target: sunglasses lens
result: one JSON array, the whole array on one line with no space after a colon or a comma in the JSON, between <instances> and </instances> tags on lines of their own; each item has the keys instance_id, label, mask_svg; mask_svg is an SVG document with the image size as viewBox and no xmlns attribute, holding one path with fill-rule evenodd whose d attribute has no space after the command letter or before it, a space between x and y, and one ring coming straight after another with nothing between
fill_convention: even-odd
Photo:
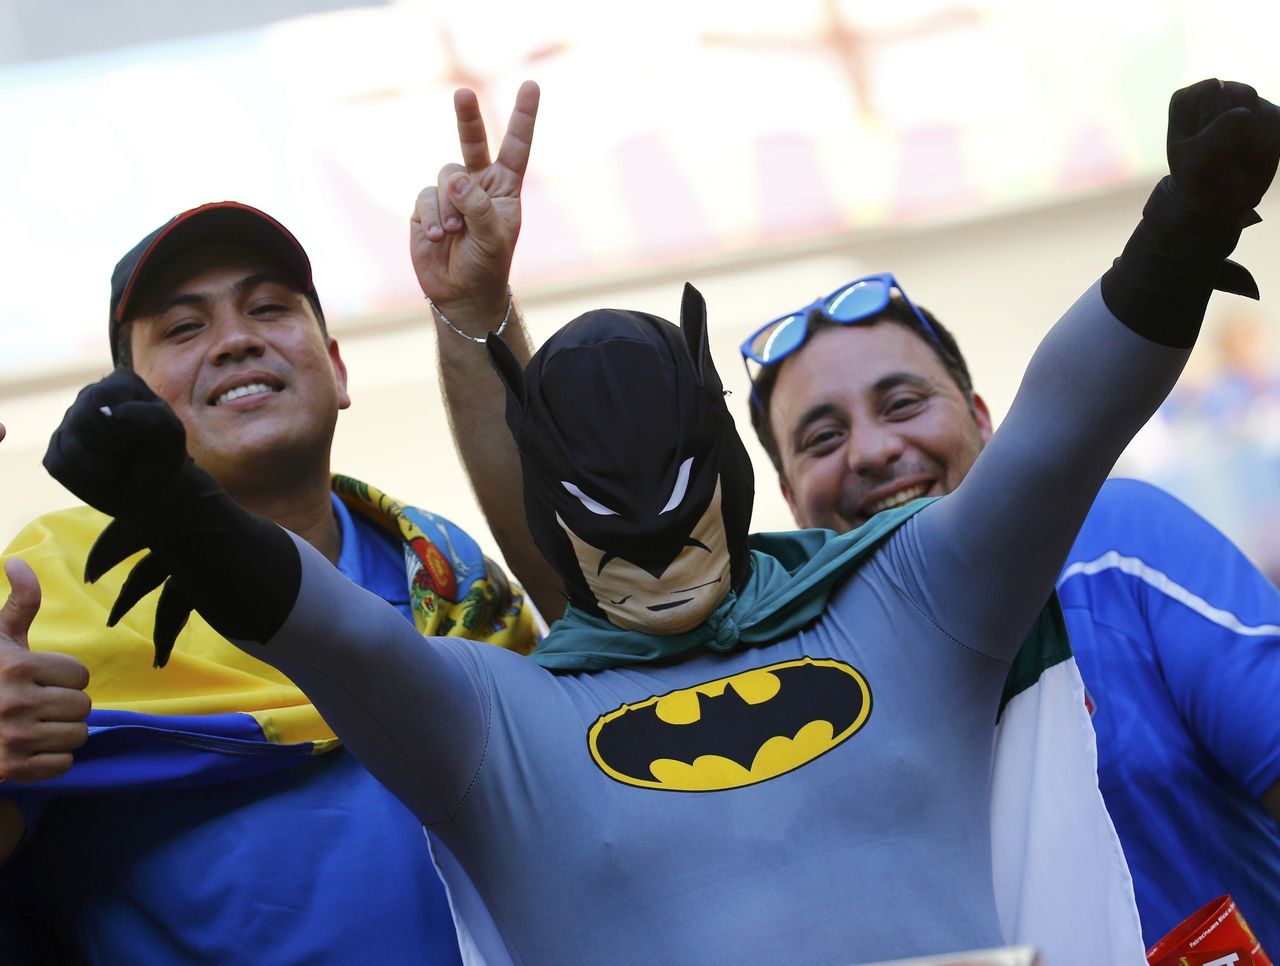
<instances>
[{"instance_id":1,"label":"sunglasses lens","mask_svg":"<svg viewBox=\"0 0 1280 966\"><path fill-rule=\"evenodd\" d=\"M766 364L774 362L793 352L804 341L806 329L802 315L791 315L779 320L761 331L753 339L749 348L756 358Z\"/></svg>"},{"instance_id":2,"label":"sunglasses lens","mask_svg":"<svg viewBox=\"0 0 1280 966\"><path fill-rule=\"evenodd\" d=\"M852 322L872 316L880 312L888 305L890 296L890 286L879 278L857 282L838 292L827 301L824 310L829 317L838 322Z\"/></svg>"}]
</instances>

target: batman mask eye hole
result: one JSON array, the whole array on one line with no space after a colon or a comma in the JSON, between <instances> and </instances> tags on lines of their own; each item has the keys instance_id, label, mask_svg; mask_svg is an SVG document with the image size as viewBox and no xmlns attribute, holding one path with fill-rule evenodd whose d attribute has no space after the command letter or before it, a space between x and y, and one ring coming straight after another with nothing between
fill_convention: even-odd
<instances>
[{"instance_id":1,"label":"batman mask eye hole","mask_svg":"<svg viewBox=\"0 0 1280 966\"><path fill-rule=\"evenodd\" d=\"M691 457L682 462L679 468L677 478L670 498L660 513L666 513L677 508L685 496L688 485L693 457Z\"/></svg>"},{"instance_id":2,"label":"batman mask eye hole","mask_svg":"<svg viewBox=\"0 0 1280 966\"><path fill-rule=\"evenodd\" d=\"M567 481L561 481L563 487L580 501L586 509L595 514L605 516L618 515L617 511L610 509L587 495L577 486Z\"/></svg>"}]
</instances>

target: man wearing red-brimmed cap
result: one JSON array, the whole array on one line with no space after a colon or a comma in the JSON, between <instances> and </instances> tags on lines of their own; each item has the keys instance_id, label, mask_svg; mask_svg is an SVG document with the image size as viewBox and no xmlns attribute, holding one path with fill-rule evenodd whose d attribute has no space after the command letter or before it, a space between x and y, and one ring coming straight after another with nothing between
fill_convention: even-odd
<instances>
[{"instance_id":1,"label":"man wearing red-brimmed cap","mask_svg":"<svg viewBox=\"0 0 1280 966\"><path fill-rule=\"evenodd\" d=\"M460 952L447 899L420 823L342 747L306 697L280 673L242 654L200 620L166 623L165 605L147 597L149 620L107 619L122 582L83 583L92 547L110 518L81 506L42 517L27 527L5 552L12 599L0 616L0 779L0 848L14 853L0 875L0 960L119 962L459 962ZM112 277L109 333L113 362L136 372L180 417L192 457L243 506L302 536L355 582L396 606L424 634L467 637L524 652L534 643L533 616L523 597L469 536L442 517L399 503L364 482L330 473L330 450L338 414L350 403L339 345L328 333L306 253L295 237L270 215L241 203L218 202L185 211L148 235L121 259ZM537 90L517 106L531 133ZM155 588L144 576L126 591L143 597ZM465 319L469 307L445 300L440 309Z\"/></svg>"}]
</instances>

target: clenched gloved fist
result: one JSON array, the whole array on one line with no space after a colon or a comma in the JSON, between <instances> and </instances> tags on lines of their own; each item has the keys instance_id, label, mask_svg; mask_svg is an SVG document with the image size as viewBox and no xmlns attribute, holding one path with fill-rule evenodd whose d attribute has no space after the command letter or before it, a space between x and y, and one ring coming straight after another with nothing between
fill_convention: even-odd
<instances>
[{"instance_id":1,"label":"clenched gloved fist","mask_svg":"<svg viewBox=\"0 0 1280 966\"><path fill-rule=\"evenodd\" d=\"M1184 209L1211 221L1243 228L1260 220L1254 211L1274 178L1280 158L1280 109L1258 96L1256 91L1246 84L1208 79L1176 92L1171 98L1167 137L1167 152L1173 193Z\"/></svg>"},{"instance_id":2,"label":"clenched gloved fist","mask_svg":"<svg viewBox=\"0 0 1280 966\"><path fill-rule=\"evenodd\" d=\"M154 394L141 378L128 369L117 369L107 377L82 389L53 435L43 461L49 473L82 500L121 521L147 522L157 498L177 496L174 491L211 484L213 480L194 466L187 453L184 427L168 405Z\"/></svg>"},{"instance_id":3,"label":"clenched gloved fist","mask_svg":"<svg viewBox=\"0 0 1280 966\"><path fill-rule=\"evenodd\" d=\"M1194 344L1213 289L1258 299L1258 286L1248 270L1229 259L1244 228L1261 220L1254 210L1274 178L1280 159L1280 111L1245 84L1209 79L1175 92L1170 102L1167 146L1170 174L1157 185L1143 209L1143 217L1118 259L1101 280L1102 297L1117 319L1143 337L1163 345L1185 349Z\"/></svg>"},{"instance_id":4,"label":"clenched gloved fist","mask_svg":"<svg viewBox=\"0 0 1280 966\"><path fill-rule=\"evenodd\" d=\"M153 634L158 668L167 662L179 633L194 608L224 637L264 642L276 632L293 606L301 580L297 549L284 530L236 505L213 477L195 464L187 454L184 427L170 408L133 371L120 369L82 390L52 437L43 462L50 474L85 502L114 517L90 550L84 578L90 583L143 548L151 551L130 572L108 618L111 627L143 597L163 584Z\"/></svg>"}]
</instances>

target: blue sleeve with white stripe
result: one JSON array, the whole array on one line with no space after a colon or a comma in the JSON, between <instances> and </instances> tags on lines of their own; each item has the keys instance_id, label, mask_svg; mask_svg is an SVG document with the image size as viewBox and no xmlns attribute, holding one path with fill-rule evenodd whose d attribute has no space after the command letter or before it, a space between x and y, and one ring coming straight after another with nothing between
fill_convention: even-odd
<instances>
[{"instance_id":1,"label":"blue sleeve with white stripe","mask_svg":"<svg viewBox=\"0 0 1280 966\"><path fill-rule=\"evenodd\" d=\"M1123 581L1133 599L1127 604L1101 599L1095 590L1090 604L1094 621L1111 623L1118 631L1124 622L1144 621L1150 656L1187 731L1218 765L1256 798L1280 778L1280 718L1273 705L1280 692L1280 591L1219 531L1174 497L1152 486L1132 480L1111 480L1104 486L1071 553L1060 582L1066 605L1079 578L1096 585L1108 577Z\"/></svg>"}]
</instances>

